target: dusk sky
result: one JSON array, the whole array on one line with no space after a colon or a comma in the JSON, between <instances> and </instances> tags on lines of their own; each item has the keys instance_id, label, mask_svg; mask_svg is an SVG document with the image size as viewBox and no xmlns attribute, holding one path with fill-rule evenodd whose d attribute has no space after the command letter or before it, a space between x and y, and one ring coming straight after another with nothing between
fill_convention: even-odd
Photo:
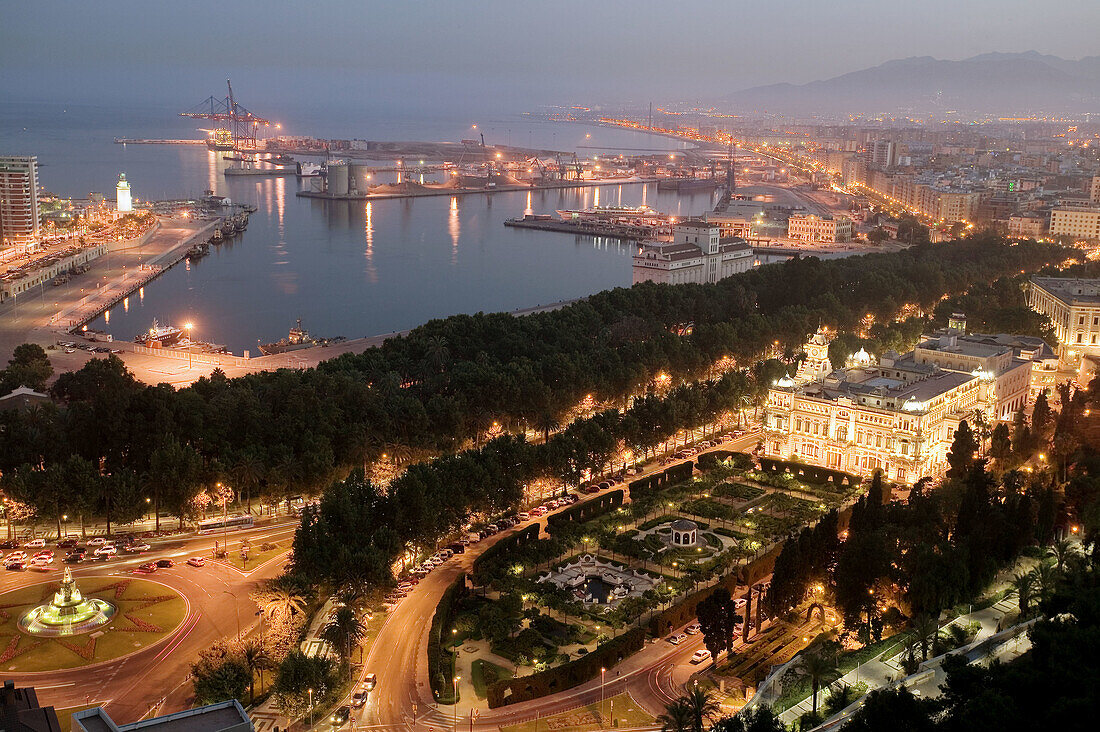
<instances>
[{"instance_id":1,"label":"dusk sky","mask_svg":"<svg viewBox=\"0 0 1100 732\"><path fill-rule=\"evenodd\" d=\"M1032 50L1073 58L1099 53L1100 4L1092 0L926 0L920 3L873 0L737 2L726 0L682 0L678 2L469 0L465 2L280 2L192 0L174 3L61 1L5 2L0 10L0 95L13 100L92 101L188 105L222 89L226 75L262 105L350 107L379 102L406 109L476 108L523 109L541 103L664 100L718 96L756 85L787 81L800 84L911 55L958 59L985 52Z\"/></svg>"}]
</instances>

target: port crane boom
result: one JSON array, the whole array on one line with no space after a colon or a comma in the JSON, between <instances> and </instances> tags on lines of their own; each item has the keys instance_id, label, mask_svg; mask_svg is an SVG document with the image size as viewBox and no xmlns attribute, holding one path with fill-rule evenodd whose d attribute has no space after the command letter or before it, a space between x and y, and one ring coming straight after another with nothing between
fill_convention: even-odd
<instances>
[{"instance_id":1,"label":"port crane boom","mask_svg":"<svg viewBox=\"0 0 1100 732\"><path fill-rule=\"evenodd\" d=\"M227 94L224 98L211 96L179 115L184 117L213 120L215 125L209 145L215 149L234 150L252 150L258 147L257 143L260 127L269 128L273 124L270 120L257 116L237 102L234 96L230 80L227 78Z\"/></svg>"}]
</instances>

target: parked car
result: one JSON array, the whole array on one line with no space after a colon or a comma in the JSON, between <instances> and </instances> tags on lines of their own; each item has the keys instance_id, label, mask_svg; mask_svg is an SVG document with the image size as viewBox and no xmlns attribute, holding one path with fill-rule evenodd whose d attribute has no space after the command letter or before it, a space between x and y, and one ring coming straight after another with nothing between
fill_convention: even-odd
<instances>
[{"instance_id":1,"label":"parked car","mask_svg":"<svg viewBox=\"0 0 1100 732\"><path fill-rule=\"evenodd\" d=\"M6 559L4 566L6 570L21 571L26 567L26 559Z\"/></svg>"},{"instance_id":2,"label":"parked car","mask_svg":"<svg viewBox=\"0 0 1100 732\"><path fill-rule=\"evenodd\" d=\"M156 560L156 565L160 568L169 568L173 567L175 563L172 559L164 558Z\"/></svg>"},{"instance_id":3,"label":"parked car","mask_svg":"<svg viewBox=\"0 0 1100 732\"><path fill-rule=\"evenodd\" d=\"M108 543L108 540L104 537L94 537L86 542L88 546L101 546Z\"/></svg>"},{"instance_id":4,"label":"parked car","mask_svg":"<svg viewBox=\"0 0 1100 732\"><path fill-rule=\"evenodd\" d=\"M687 635L682 633L678 634L674 634L667 639L670 644L674 645L678 645L687 639Z\"/></svg>"},{"instance_id":5,"label":"parked car","mask_svg":"<svg viewBox=\"0 0 1100 732\"><path fill-rule=\"evenodd\" d=\"M354 708L361 708L365 703L367 701L368 693L365 689L359 689L352 694L351 701L351 706Z\"/></svg>"},{"instance_id":6,"label":"parked car","mask_svg":"<svg viewBox=\"0 0 1100 732\"><path fill-rule=\"evenodd\" d=\"M79 563L84 561L87 549L82 548L75 548L68 552L64 558L63 561L68 564Z\"/></svg>"},{"instance_id":7,"label":"parked car","mask_svg":"<svg viewBox=\"0 0 1100 732\"><path fill-rule=\"evenodd\" d=\"M692 656L690 660L691 664L698 664L706 661L710 659L711 655L710 651L704 648L696 651Z\"/></svg>"},{"instance_id":8,"label":"parked car","mask_svg":"<svg viewBox=\"0 0 1100 732\"><path fill-rule=\"evenodd\" d=\"M540 517L544 515L548 512L547 508L543 506L537 506L531 510L532 516Z\"/></svg>"},{"instance_id":9,"label":"parked car","mask_svg":"<svg viewBox=\"0 0 1100 732\"><path fill-rule=\"evenodd\" d=\"M694 623L689 625L685 628L685 632L689 635L693 635L697 634L701 631L701 627L698 623Z\"/></svg>"},{"instance_id":10,"label":"parked car","mask_svg":"<svg viewBox=\"0 0 1100 732\"><path fill-rule=\"evenodd\" d=\"M201 556L190 557L186 562L189 565L195 567L204 567L206 562L205 558Z\"/></svg>"},{"instance_id":11,"label":"parked car","mask_svg":"<svg viewBox=\"0 0 1100 732\"><path fill-rule=\"evenodd\" d=\"M138 540L128 544L124 547L127 552L132 553L142 553L151 549L150 545L141 540Z\"/></svg>"},{"instance_id":12,"label":"parked car","mask_svg":"<svg viewBox=\"0 0 1100 732\"><path fill-rule=\"evenodd\" d=\"M137 568L138 571L146 573L153 573L157 571L158 567L158 562L147 562L140 564Z\"/></svg>"},{"instance_id":13,"label":"parked car","mask_svg":"<svg viewBox=\"0 0 1100 732\"><path fill-rule=\"evenodd\" d=\"M19 542L13 539L11 540L6 540L0 543L0 549L5 550L18 548Z\"/></svg>"},{"instance_id":14,"label":"parked car","mask_svg":"<svg viewBox=\"0 0 1100 732\"><path fill-rule=\"evenodd\" d=\"M64 549L71 548L76 546L78 542L78 538L73 536L69 536L62 539L56 542L56 547Z\"/></svg>"},{"instance_id":15,"label":"parked car","mask_svg":"<svg viewBox=\"0 0 1100 732\"><path fill-rule=\"evenodd\" d=\"M460 554L465 552L465 545L459 541L454 543L450 544L446 547L454 554Z\"/></svg>"},{"instance_id":16,"label":"parked car","mask_svg":"<svg viewBox=\"0 0 1100 732\"><path fill-rule=\"evenodd\" d=\"M580 489L587 494L598 493L600 489L597 484L591 484Z\"/></svg>"},{"instance_id":17,"label":"parked car","mask_svg":"<svg viewBox=\"0 0 1100 732\"><path fill-rule=\"evenodd\" d=\"M363 688L368 691L372 690L376 687L377 683L377 677L375 673L370 673L366 675L363 684Z\"/></svg>"},{"instance_id":18,"label":"parked car","mask_svg":"<svg viewBox=\"0 0 1100 732\"><path fill-rule=\"evenodd\" d=\"M36 556L29 561L26 566L30 569L41 570L49 570L52 559L44 556L40 557Z\"/></svg>"},{"instance_id":19,"label":"parked car","mask_svg":"<svg viewBox=\"0 0 1100 732\"><path fill-rule=\"evenodd\" d=\"M46 541L41 538L33 539L25 543L24 547L28 549L40 549L46 547Z\"/></svg>"},{"instance_id":20,"label":"parked car","mask_svg":"<svg viewBox=\"0 0 1100 732\"><path fill-rule=\"evenodd\" d=\"M28 556L26 552L21 550L17 550L10 553L5 557L5 561L22 560L26 560Z\"/></svg>"},{"instance_id":21,"label":"parked car","mask_svg":"<svg viewBox=\"0 0 1100 732\"><path fill-rule=\"evenodd\" d=\"M530 513L524 511L524 512L519 512L518 517L521 521L525 521L530 519Z\"/></svg>"},{"instance_id":22,"label":"parked car","mask_svg":"<svg viewBox=\"0 0 1100 732\"><path fill-rule=\"evenodd\" d=\"M117 554L117 548L112 544L104 544L95 550L95 556L107 558L111 557Z\"/></svg>"}]
</instances>

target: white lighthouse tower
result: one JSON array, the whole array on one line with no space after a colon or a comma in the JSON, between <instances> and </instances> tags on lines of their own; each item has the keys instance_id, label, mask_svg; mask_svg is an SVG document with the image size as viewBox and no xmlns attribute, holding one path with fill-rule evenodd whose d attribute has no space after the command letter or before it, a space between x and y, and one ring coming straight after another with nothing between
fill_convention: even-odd
<instances>
[{"instance_id":1,"label":"white lighthouse tower","mask_svg":"<svg viewBox=\"0 0 1100 732\"><path fill-rule=\"evenodd\" d=\"M131 213L133 209L130 186L124 173L121 173L116 188L116 193L117 211L121 214Z\"/></svg>"}]
</instances>

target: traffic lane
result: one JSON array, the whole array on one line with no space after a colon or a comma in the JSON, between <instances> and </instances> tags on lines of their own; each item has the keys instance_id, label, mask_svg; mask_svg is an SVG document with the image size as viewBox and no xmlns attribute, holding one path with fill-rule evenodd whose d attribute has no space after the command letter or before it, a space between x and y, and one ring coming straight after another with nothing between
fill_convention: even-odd
<instances>
[{"instance_id":1,"label":"traffic lane","mask_svg":"<svg viewBox=\"0 0 1100 732\"><path fill-rule=\"evenodd\" d=\"M412 704L416 705L416 718L420 719L433 702L427 678L427 638L435 609L443 593L461 571L469 571L475 558L506 536L537 523L543 526L555 510L543 516L532 518L469 547L431 572L398 605L387 619L375 640L363 670L364 675L372 669L384 669L387 674L400 680L384 689L379 675L378 694L372 694L363 710L362 719L376 725L401 725L414 718ZM758 441L758 432L753 431L701 451L741 449ZM576 693L567 692L544 698L553 700L545 707L555 709L571 703L580 695L591 692L582 686ZM633 479L643 478L699 456L676 458L651 466ZM582 501L598 499L599 494L581 494ZM512 705L511 710L521 705Z\"/></svg>"}]
</instances>

